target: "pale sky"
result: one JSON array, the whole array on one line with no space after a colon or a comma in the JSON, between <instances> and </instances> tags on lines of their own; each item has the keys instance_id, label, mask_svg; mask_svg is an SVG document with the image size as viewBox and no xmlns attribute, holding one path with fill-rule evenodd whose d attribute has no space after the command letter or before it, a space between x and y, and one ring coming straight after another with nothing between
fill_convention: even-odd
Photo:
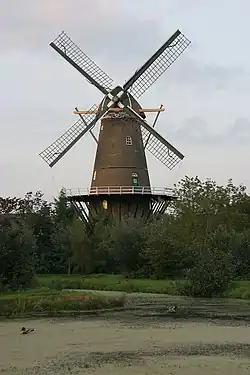
<instances>
[{"instance_id":1,"label":"pale sky","mask_svg":"<svg viewBox=\"0 0 250 375\"><path fill-rule=\"evenodd\" d=\"M143 107L155 107L163 104L167 110L161 114L156 130L185 155L184 161L171 172L150 154L147 154L152 187L170 187L185 175L214 178L218 183L225 184L228 178L232 178L235 184L243 183L250 189L250 179L248 162L250 139L250 43L249 0L90 0L0 0L0 80L1 84L0 117L1 136L0 140L1 196L22 196L28 191L42 190L47 198L57 195L62 186L66 188L83 188L89 186L92 172L96 145L89 134L85 135L52 170L38 154L73 124L78 119L72 112L75 106L85 110L103 98L96 88L90 85L81 75L50 47L49 43L63 30L104 70L119 84L123 84L178 28L192 41L191 45L167 71L141 98L140 102ZM95 133L100 129L97 125Z\"/></svg>"}]
</instances>

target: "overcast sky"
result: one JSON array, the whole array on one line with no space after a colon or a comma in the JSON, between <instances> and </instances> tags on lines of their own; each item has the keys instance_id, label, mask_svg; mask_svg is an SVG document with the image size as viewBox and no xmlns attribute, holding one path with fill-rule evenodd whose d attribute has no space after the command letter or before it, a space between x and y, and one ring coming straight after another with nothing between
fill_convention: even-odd
<instances>
[{"instance_id":1,"label":"overcast sky","mask_svg":"<svg viewBox=\"0 0 250 375\"><path fill-rule=\"evenodd\" d=\"M231 177L235 184L242 183L250 187L249 159L250 131L250 52L249 43L250 25L249 21L250 7L249 0L94 0L0 0L0 80L1 84L0 117L1 136L0 141L0 196L21 196L28 191L42 190L47 197L57 195L62 186L68 188L89 187L96 146L91 136L87 135L52 169L37 155L75 122L77 117L72 112L75 106L85 110L102 99L97 89L89 84L77 71L60 57L48 44L63 30L104 70L119 84L123 84L132 74L139 67L179 28L192 42L188 49L141 98L141 106L154 107L164 103L166 111L161 115L156 129L185 155L185 160L171 172L149 154L148 159L152 186L170 186L186 175L212 178L223 184Z\"/></svg>"}]
</instances>

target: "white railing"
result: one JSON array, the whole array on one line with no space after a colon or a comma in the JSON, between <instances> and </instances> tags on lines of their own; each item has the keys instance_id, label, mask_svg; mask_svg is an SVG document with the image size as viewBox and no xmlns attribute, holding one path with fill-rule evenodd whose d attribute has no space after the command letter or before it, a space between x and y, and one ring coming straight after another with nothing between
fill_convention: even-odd
<instances>
[{"instance_id":1,"label":"white railing","mask_svg":"<svg viewBox=\"0 0 250 375\"><path fill-rule=\"evenodd\" d=\"M174 191L173 189L169 188L164 188L145 186L102 186L98 187L94 187L82 189L66 189L66 196L92 195L99 195L104 194L102 195L121 194L119 195L126 194L138 194L143 195L141 194L162 195L175 196Z\"/></svg>"}]
</instances>

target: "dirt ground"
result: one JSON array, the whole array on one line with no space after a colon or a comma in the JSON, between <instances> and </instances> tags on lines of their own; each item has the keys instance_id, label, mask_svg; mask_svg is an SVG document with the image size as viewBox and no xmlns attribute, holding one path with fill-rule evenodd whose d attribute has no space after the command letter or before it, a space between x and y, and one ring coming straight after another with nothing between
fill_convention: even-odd
<instances>
[{"instance_id":1,"label":"dirt ground","mask_svg":"<svg viewBox=\"0 0 250 375\"><path fill-rule=\"evenodd\" d=\"M49 319L24 321L18 320L0 322L0 374L16 375L25 374L53 374L58 375L65 374L119 375L136 374L209 375L242 375L250 374L250 326L243 323L230 323L225 321L209 322L205 320L188 321L174 318L153 318L111 317L64 319ZM27 335L21 335L19 331L22 325L35 328L37 332Z\"/></svg>"}]
</instances>

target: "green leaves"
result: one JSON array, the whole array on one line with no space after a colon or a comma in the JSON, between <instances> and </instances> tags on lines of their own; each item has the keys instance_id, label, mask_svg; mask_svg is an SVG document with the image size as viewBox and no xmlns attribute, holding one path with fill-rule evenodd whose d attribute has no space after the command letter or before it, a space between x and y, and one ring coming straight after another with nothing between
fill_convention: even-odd
<instances>
[{"instance_id":1,"label":"green leaves","mask_svg":"<svg viewBox=\"0 0 250 375\"><path fill-rule=\"evenodd\" d=\"M21 289L29 285L33 278L35 273L36 259L36 250L35 239L32 232L24 223L20 222L17 223L10 221L0 226L0 287L3 289L9 288L13 290Z\"/></svg>"},{"instance_id":2,"label":"green leaves","mask_svg":"<svg viewBox=\"0 0 250 375\"><path fill-rule=\"evenodd\" d=\"M24 198L0 198L0 214L6 214L0 217L0 275L2 285L14 288L26 286L33 274L35 265L37 273L81 273L85 274L98 273L116 273L128 276L164 279L169 278L187 279L191 295L209 295L220 294L232 278L247 278L250 274L250 198L243 185L236 186L229 179L225 187L210 179L203 181L199 178L186 176L175 187L178 200L171 203L171 208L167 214L143 224L130 217L121 221L113 220L105 214L96 217L91 231L86 229L67 200L64 191L51 203L44 200L42 193L27 193Z\"/></svg>"}]
</instances>

